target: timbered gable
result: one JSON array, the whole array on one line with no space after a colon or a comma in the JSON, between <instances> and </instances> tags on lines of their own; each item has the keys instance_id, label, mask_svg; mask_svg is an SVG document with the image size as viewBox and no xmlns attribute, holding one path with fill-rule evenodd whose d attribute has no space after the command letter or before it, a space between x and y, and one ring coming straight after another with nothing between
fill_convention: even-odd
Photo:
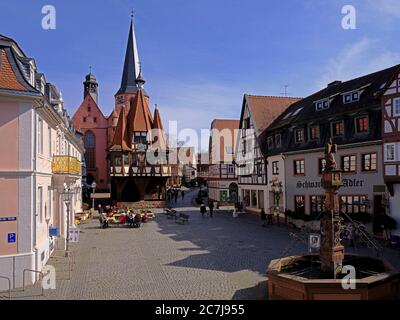
<instances>
[{"instance_id":1,"label":"timbered gable","mask_svg":"<svg viewBox=\"0 0 400 320\"><path fill-rule=\"evenodd\" d=\"M395 78L388 87L383 95L382 100L383 124L383 134L386 136L394 135L398 136L400 132L400 73L398 73Z\"/></svg>"}]
</instances>

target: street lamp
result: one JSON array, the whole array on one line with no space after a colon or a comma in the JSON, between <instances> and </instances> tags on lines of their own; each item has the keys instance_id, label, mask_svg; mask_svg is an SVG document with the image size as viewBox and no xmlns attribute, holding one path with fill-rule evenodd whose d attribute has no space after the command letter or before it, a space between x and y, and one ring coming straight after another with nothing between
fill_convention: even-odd
<instances>
[{"instance_id":1,"label":"street lamp","mask_svg":"<svg viewBox=\"0 0 400 320\"><path fill-rule=\"evenodd\" d=\"M67 210L67 225L66 244L66 256L68 255L69 251L69 243L70 223L70 206L72 199L73 194L70 189L65 183L64 185L64 194L63 192L64 202L65 203Z\"/></svg>"},{"instance_id":2,"label":"street lamp","mask_svg":"<svg viewBox=\"0 0 400 320\"><path fill-rule=\"evenodd\" d=\"M95 191L97 185L95 181L93 181L92 185L91 183L92 193L92 206L94 212L95 209L94 207L95 201L94 195Z\"/></svg>"},{"instance_id":3,"label":"street lamp","mask_svg":"<svg viewBox=\"0 0 400 320\"><path fill-rule=\"evenodd\" d=\"M275 205L274 203L275 211L275 212L277 216L277 221L278 227L280 224L280 214L279 209L280 203L280 199L283 192L283 186L282 182L273 181L271 185L272 191L274 195L274 199Z\"/></svg>"}]
</instances>

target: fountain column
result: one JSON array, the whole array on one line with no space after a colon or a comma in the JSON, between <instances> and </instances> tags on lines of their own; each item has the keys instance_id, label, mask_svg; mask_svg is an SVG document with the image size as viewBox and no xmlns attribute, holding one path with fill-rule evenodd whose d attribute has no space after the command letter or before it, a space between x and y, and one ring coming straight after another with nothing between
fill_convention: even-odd
<instances>
[{"instance_id":1,"label":"fountain column","mask_svg":"<svg viewBox=\"0 0 400 320\"><path fill-rule=\"evenodd\" d=\"M323 272L333 272L335 280L342 269L342 264L344 257L344 248L340 240L341 223L338 190L342 186L341 179L341 170L338 170L334 154L337 153L337 145L332 143L331 139L325 148L325 159L326 163L321 182L322 187L325 189L325 212L321 222L322 243L320 250L320 258Z\"/></svg>"}]
</instances>

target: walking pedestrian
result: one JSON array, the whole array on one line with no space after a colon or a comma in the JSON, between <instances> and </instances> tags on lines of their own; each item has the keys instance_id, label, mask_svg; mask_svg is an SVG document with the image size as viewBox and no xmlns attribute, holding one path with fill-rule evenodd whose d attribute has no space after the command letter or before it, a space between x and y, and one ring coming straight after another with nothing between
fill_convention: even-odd
<instances>
[{"instance_id":1,"label":"walking pedestrian","mask_svg":"<svg viewBox=\"0 0 400 320\"><path fill-rule=\"evenodd\" d=\"M267 216L268 221L268 225L273 225L273 217L272 213L269 213Z\"/></svg>"},{"instance_id":2,"label":"walking pedestrian","mask_svg":"<svg viewBox=\"0 0 400 320\"><path fill-rule=\"evenodd\" d=\"M262 208L260 214L261 215L262 227L266 227L266 223L267 219L266 212L265 214L264 208Z\"/></svg>"},{"instance_id":3,"label":"walking pedestrian","mask_svg":"<svg viewBox=\"0 0 400 320\"><path fill-rule=\"evenodd\" d=\"M206 212L206 207L203 201L204 200L201 200L200 207L200 211L202 215L203 218L204 216L204 215Z\"/></svg>"},{"instance_id":4,"label":"walking pedestrian","mask_svg":"<svg viewBox=\"0 0 400 320\"><path fill-rule=\"evenodd\" d=\"M210 217L213 218L213 212L214 206L213 201L209 201L209 207L210 213Z\"/></svg>"}]
</instances>

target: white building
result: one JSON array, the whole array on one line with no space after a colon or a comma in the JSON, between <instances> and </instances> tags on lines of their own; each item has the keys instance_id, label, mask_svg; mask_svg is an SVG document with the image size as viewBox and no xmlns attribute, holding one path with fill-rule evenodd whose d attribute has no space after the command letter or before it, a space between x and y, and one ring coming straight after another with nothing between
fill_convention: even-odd
<instances>
[{"instance_id":1,"label":"white building","mask_svg":"<svg viewBox=\"0 0 400 320\"><path fill-rule=\"evenodd\" d=\"M239 198L247 212L258 213L263 209L267 212L273 204L271 204L269 194L266 158L264 154L264 149L265 131L270 124L291 104L299 100L295 98L264 96L244 95L239 128L239 135L235 155L239 187Z\"/></svg>"},{"instance_id":2,"label":"white building","mask_svg":"<svg viewBox=\"0 0 400 320\"><path fill-rule=\"evenodd\" d=\"M35 61L27 57L16 42L9 38L0 35L0 146L2 153L0 160L0 201L2 205L0 209L0 276L10 278L12 288L22 287L23 269L40 271L56 248L65 249L67 232L67 210L63 195L66 186L72 196L69 219L71 226L74 221L74 213L81 210L81 160L83 149L80 139L78 139L64 108L61 95L54 86L46 82L44 75L37 72ZM51 237L49 233L50 226L59 229L59 237ZM29 271L27 275L27 283L31 283L38 277ZM0 289L7 289L8 285L5 281L0 281Z\"/></svg>"}]
</instances>

